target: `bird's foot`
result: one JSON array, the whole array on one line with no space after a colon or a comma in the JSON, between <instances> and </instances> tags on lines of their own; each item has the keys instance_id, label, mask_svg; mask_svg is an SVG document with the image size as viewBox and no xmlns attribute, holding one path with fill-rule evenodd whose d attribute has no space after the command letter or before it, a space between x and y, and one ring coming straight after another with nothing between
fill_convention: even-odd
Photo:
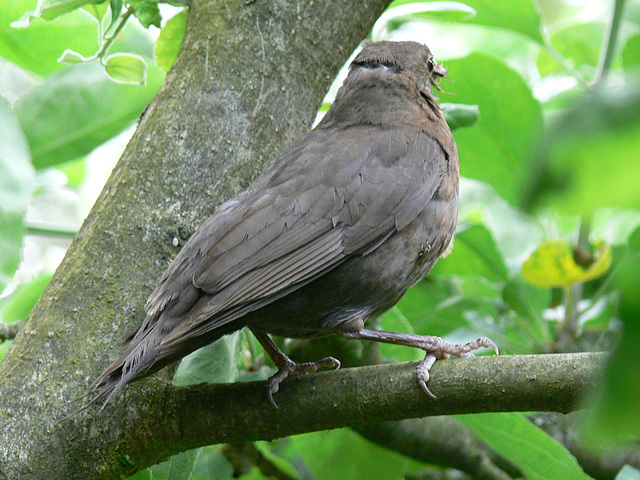
<instances>
[{"instance_id":1,"label":"bird's foot","mask_svg":"<svg viewBox=\"0 0 640 480\"><path fill-rule=\"evenodd\" d=\"M437 398L429 389L426 384L430 378L429 373L430 369L438 358L448 358L452 355L460 357L473 357L473 351L482 348L492 348L498 356L499 352L494 342L487 337L482 337L474 341L463 344L455 344L447 341L439 337L426 337L429 339L427 346L422 347L427 352L425 357L418 365L416 369L416 374L418 382L421 388L427 395L435 400Z\"/></svg>"},{"instance_id":2,"label":"bird's foot","mask_svg":"<svg viewBox=\"0 0 640 480\"><path fill-rule=\"evenodd\" d=\"M333 357L326 357L315 362L296 363L283 354L283 357L279 357L278 371L268 379L266 387L268 399L273 406L277 409L278 407L273 398L273 394L279 390L280 383L287 377L301 375L314 372L321 367L334 367L338 370L341 365L340 361Z\"/></svg>"}]
</instances>

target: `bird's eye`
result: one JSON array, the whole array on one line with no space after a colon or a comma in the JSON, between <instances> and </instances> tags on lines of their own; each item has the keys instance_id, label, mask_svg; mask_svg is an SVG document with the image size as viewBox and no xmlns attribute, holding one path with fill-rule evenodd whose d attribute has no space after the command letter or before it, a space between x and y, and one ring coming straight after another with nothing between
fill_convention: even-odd
<instances>
[{"instance_id":1,"label":"bird's eye","mask_svg":"<svg viewBox=\"0 0 640 480\"><path fill-rule=\"evenodd\" d=\"M431 73L434 71L435 67L435 61L432 59L434 58L429 58L427 66L428 66L428 70L430 74Z\"/></svg>"}]
</instances>

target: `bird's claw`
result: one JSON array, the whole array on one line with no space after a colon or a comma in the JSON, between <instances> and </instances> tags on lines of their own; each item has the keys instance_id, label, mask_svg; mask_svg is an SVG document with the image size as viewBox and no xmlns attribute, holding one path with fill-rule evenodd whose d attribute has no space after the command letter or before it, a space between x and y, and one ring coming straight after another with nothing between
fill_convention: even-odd
<instances>
[{"instance_id":1,"label":"bird's claw","mask_svg":"<svg viewBox=\"0 0 640 480\"><path fill-rule=\"evenodd\" d=\"M422 390L430 397L435 400L438 398L429 390L426 384L430 378L429 373L430 368L435 364L436 358L432 353L427 353L425 357L418 365L416 369L416 373L418 382Z\"/></svg>"},{"instance_id":2,"label":"bird's claw","mask_svg":"<svg viewBox=\"0 0 640 480\"><path fill-rule=\"evenodd\" d=\"M474 341L463 344L454 344L446 341L438 337L437 346L431 350L427 350L426 356L418 365L416 371L417 378L420 388L431 398L435 400L438 398L429 390L426 384L430 377L429 372L435 362L439 358L449 358L450 355L461 357L474 357L473 351L482 348L492 348L497 355L499 355L499 350L495 343L487 337L482 337Z\"/></svg>"},{"instance_id":3,"label":"bird's claw","mask_svg":"<svg viewBox=\"0 0 640 480\"><path fill-rule=\"evenodd\" d=\"M341 365L340 361L333 357L326 357L315 362L296 363L287 358L286 363L280 365L278 371L267 380L266 389L269 402L277 409L279 408L272 395L279 390L279 386L282 381L288 377L293 376L301 375L314 372L321 367L335 367L335 369L339 369Z\"/></svg>"}]
</instances>

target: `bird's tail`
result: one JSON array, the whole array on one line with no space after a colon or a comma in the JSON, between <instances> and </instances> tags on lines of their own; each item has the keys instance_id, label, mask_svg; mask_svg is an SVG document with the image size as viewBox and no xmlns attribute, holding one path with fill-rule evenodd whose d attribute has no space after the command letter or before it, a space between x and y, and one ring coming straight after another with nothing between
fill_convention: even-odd
<instances>
[{"instance_id":1,"label":"bird's tail","mask_svg":"<svg viewBox=\"0 0 640 480\"><path fill-rule=\"evenodd\" d=\"M79 409L68 415L72 416L83 411L93 405L102 402L101 410L120 392L131 382L147 376L165 366L165 362L158 366L156 361L159 357L157 348L162 339L162 335L154 335L153 329L142 336L136 335L128 345L127 349L102 372L92 383L84 394L69 403L74 403L90 396L89 401Z\"/></svg>"},{"instance_id":2,"label":"bird's tail","mask_svg":"<svg viewBox=\"0 0 640 480\"><path fill-rule=\"evenodd\" d=\"M146 330L142 329L138 330L128 344L127 349L96 378L83 395L75 399L71 403L90 397L88 402L65 418L72 416L86 409L95 404L102 402L101 410L119 393L130 383L148 376L205 345L210 344L224 335L239 329L243 326L232 323L222 328L213 330L206 335L186 341L179 341L174 343L169 347L160 344L168 333L166 328L162 328L163 321Z\"/></svg>"}]
</instances>

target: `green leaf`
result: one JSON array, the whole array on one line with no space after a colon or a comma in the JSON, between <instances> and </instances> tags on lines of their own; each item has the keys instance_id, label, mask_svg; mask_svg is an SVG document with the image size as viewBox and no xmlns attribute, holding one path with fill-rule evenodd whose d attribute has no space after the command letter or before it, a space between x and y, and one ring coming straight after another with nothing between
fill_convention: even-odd
<instances>
[{"instance_id":1,"label":"green leaf","mask_svg":"<svg viewBox=\"0 0 640 480\"><path fill-rule=\"evenodd\" d=\"M74 11L87 4L94 3L101 3L105 0L38 0L37 6L35 11L28 11L18 20L11 24L16 28L27 28L34 19L40 18L49 21Z\"/></svg>"},{"instance_id":2,"label":"green leaf","mask_svg":"<svg viewBox=\"0 0 640 480\"><path fill-rule=\"evenodd\" d=\"M609 359L608 364L597 380L598 389L594 389L587 403L588 407L581 430L586 442L600 446L611 447L636 445L640 439L640 358L638 351L640 338L640 282L640 227L630 237L626 250L618 261L614 274L616 289L619 295L619 309L618 316L624 325L622 340Z\"/></svg>"},{"instance_id":3,"label":"green leaf","mask_svg":"<svg viewBox=\"0 0 640 480\"><path fill-rule=\"evenodd\" d=\"M447 122L452 131L459 128L470 127L476 124L480 119L480 113L478 105L464 105L458 104L444 103L440 105L444 113Z\"/></svg>"},{"instance_id":4,"label":"green leaf","mask_svg":"<svg viewBox=\"0 0 640 480\"><path fill-rule=\"evenodd\" d=\"M331 431L331 441L327 441L327 432L319 432L295 436L290 438L297 453L304 461L316 480L333 480L338 479L361 480L396 480L403 477L404 472L412 468L417 469L420 464L412 461L401 455L369 443L347 428Z\"/></svg>"},{"instance_id":5,"label":"green leaf","mask_svg":"<svg viewBox=\"0 0 640 480\"><path fill-rule=\"evenodd\" d=\"M624 70L630 73L639 68L640 66L640 34L636 34L628 39L624 46L621 53L622 57L622 63Z\"/></svg>"},{"instance_id":6,"label":"green leaf","mask_svg":"<svg viewBox=\"0 0 640 480\"><path fill-rule=\"evenodd\" d=\"M144 85L146 81L147 64L143 58L134 54L120 53L116 53L107 57L102 61L106 72L111 78L117 82L125 84Z\"/></svg>"},{"instance_id":7,"label":"green leaf","mask_svg":"<svg viewBox=\"0 0 640 480\"><path fill-rule=\"evenodd\" d=\"M191 480L196 463L202 449L197 448L173 456L168 460L150 468L152 480Z\"/></svg>"},{"instance_id":8,"label":"green leaf","mask_svg":"<svg viewBox=\"0 0 640 480\"><path fill-rule=\"evenodd\" d=\"M489 184L463 177L460 182L459 215L459 224L472 223L482 223L491 233L511 272L518 271L530 252L543 240L543 236L538 221L510 204L501 197L497 193Z\"/></svg>"},{"instance_id":9,"label":"green leaf","mask_svg":"<svg viewBox=\"0 0 640 480\"><path fill-rule=\"evenodd\" d=\"M238 370L236 358L239 347L239 331L232 334L226 335L215 342L202 348L183 358L174 376L173 381L175 385L181 386L207 382L210 383L217 383L232 382L236 380L238 374Z\"/></svg>"},{"instance_id":10,"label":"green leaf","mask_svg":"<svg viewBox=\"0 0 640 480\"><path fill-rule=\"evenodd\" d=\"M566 287L572 284L584 282L599 277L608 270L611 264L612 252L611 247L601 242L596 241L592 243L593 257L592 262L586 267L581 265L576 262L574 250L571 244L565 240L548 240L539 245L522 267L522 275L530 283L541 288Z\"/></svg>"},{"instance_id":11,"label":"green leaf","mask_svg":"<svg viewBox=\"0 0 640 480\"><path fill-rule=\"evenodd\" d=\"M507 282L502 293L503 302L517 315L513 315L513 324L505 326L505 342L509 344L511 352L524 353L540 352L544 351L546 346L552 343L553 338L549 327L549 323L544 317L544 311L550 306L551 298L551 293L549 289L537 288L529 284L520 276L515 276Z\"/></svg>"},{"instance_id":12,"label":"green leaf","mask_svg":"<svg viewBox=\"0 0 640 480\"><path fill-rule=\"evenodd\" d=\"M496 27L514 31L523 34L543 46L544 40L541 31L542 21L538 10L535 4L532 0L511 0L507 2L497 2L494 0L464 0L464 4L476 11L475 16L466 20L469 23ZM416 0L395 0L389 7L393 7L407 3L412 3ZM441 0L433 0L437 3L445 3Z\"/></svg>"},{"instance_id":13,"label":"green leaf","mask_svg":"<svg viewBox=\"0 0 640 480\"><path fill-rule=\"evenodd\" d=\"M103 18L108 8L108 4L104 0L99 4L89 4L81 7L86 11L93 16L96 20L100 22Z\"/></svg>"},{"instance_id":14,"label":"green leaf","mask_svg":"<svg viewBox=\"0 0 640 480\"><path fill-rule=\"evenodd\" d=\"M14 110L27 136L35 168L40 169L50 167L85 155L120 132L133 122L156 94L164 75L158 69L149 68L147 86L141 87L117 84L110 80L96 61L92 63L75 65L49 76L44 83L33 89L15 103Z\"/></svg>"},{"instance_id":15,"label":"green leaf","mask_svg":"<svg viewBox=\"0 0 640 480\"><path fill-rule=\"evenodd\" d=\"M117 24L118 18L120 15L124 5L124 0L109 0L109 2L111 13L111 20L109 25L106 30L108 32Z\"/></svg>"},{"instance_id":16,"label":"green leaf","mask_svg":"<svg viewBox=\"0 0 640 480\"><path fill-rule=\"evenodd\" d=\"M455 418L472 430L486 443L502 456L522 470L528 480L550 480L554 479L571 480L586 480L591 478L583 472L576 460L566 448L529 422L522 414L514 413L486 413L473 415L459 415Z\"/></svg>"},{"instance_id":17,"label":"green leaf","mask_svg":"<svg viewBox=\"0 0 640 480\"><path fill-rule=\"evenodd\" d=\"M427 20L442 20L450 22L459 21L463 21L474 17L476 13L474 9L462 3L453 1L419 2L409 0L405 1L396 1L383 13L374 26L371 36L373 40L386 40L390 32L396 30L407 21L416 19Z\"/></svg>"},{"instance_id":18,"label":"green leaf","mask_svg":"<svg viewBox=\"0 0 640 480\"><path fill-rule=\"evenodd\" d=\"M83 63L89 61L89 60L77 52L69 49L66 49L58 60L58 62L73 65L71 64L76 64Z\"/></svg>"},{"instance_id":19,"label":"green leaf","mask_svg":"<svg viewBox=\"0 0 640 480\"><path fill-rule=\"evenodd\" d=\"M297 473L291 462L287 459L272 452L268 442L255 442L255 448L263 455L264 459L274 465L278 471L283 473L290 478L297 478Z\"/></svg>"},{"instance_id":20,"label":"green leaf","mask_svg":"<svg viewBox=\"0 0 640 480\"><path fill-rule=\"evenodd\" d=\"M7 323L20 320L25 320L42 294L46 286L49 282L52 276L51 274L47 274L38 277L28 283L21 285L9 296L2 299L2 303L0 309L0 321Z\"/></svg>"},{"instance_id":21,"label":"green leaf","mask_svg":"<svg viewBox=\"0 0 640 480\"><path fill-rule=\"evenodd\" d=\"M454 134L460 155L461 175L487 182L504 198L512 203L517 204L524 188L530 181L535 144L542 127L541 105L535 100L529 87L515 71L496 59L480 54L473 54L464 58L447 62L448 76L454 82L447 86L453 95L440 94L441 99L458 104L477 105L481 114L479 122L471 128L459 129ZM500 78L498 87L495 78Z\"/></svg>"},{"instance_id":22,"label":"green leaf","mask_svg":"<svg viewBox=\"0 0 640 480\"><path fill-rule=\"evenodd\" d=\"M562 56L587 77L593 78L599 60L606 26L601 22L590 22L571 25L554 33L550 38L551 43ZM565 72L564 68L544 49L541 49L536 63L541 76L545 76L552 73Z\"/></svg>"},{"instance_id":23,"label":"green leaf","mask_svg":"<svg viewBox=\"0 0 640 480\"><path fill-rule=\"evenodd\" d=\"M5 98L0 95L0 162L0 293L4 289L11 279L20 261L24 231L24 219L33 189L34 175L26 139L14 114Z\"/></svg>"},{"instance_id":24,"label":"green leaf","mask_svg":"<svg viewBox=\"0 0 640 480\"><path fill-rule=\"evenodd\" d=\"M67 48L87 57L95 53L99 46L97 39L98 24L93 16L83 10L72 11L50 23L41 19L34 19L28 29L12 28L9 24L34 4L31 0L13 0L0 3L0 56L28 71L43 76L60 69L65 65L57 62Z\"/></svg>"},{"instance_id":25,"label":"green leaf","mask_svg":"<svg viewBox=\"0 0 640 480\"><path fill-rule=\"evenodd\" d=\"M388 331L416 334L412 326L408 319L404 316L400 307L395 306L382 315L380 319L380 329ZM424 357L424 352L415 348L408 348L404 346L382 343L378 346L381 353L385 358L397 361L409 361L422 360Z\"/></svg>"},{"instance_id":26,"label":"green leaf","mask_svg":"<svg viewBox=\"0 0 640 480\"><path fill-rule=\"evenodd\" d=\"M134 8L134 16L140 21L141 25L148 29L151 24L158 28L161 28L162 15L161 16L157 1L139 0L130 0L129 5Z\"/></svg>"},{"instance_id":27,"label":"green leaf","mask_svg":"<svg viewBox=\"0 0 640 480\"><path fill-rule=\"evenodd\" d=\"M208 480L213 479L220 480L224 480L233 478L233 467L225 456L221 454L218 446L210 446L202 448L194 469L194 480Z\"/></svg>"},{"instance_id":28,"label":"green leaf","mask_svg":"<svg viewBox=\"0 0 640 480\"><path fill-rule=\"evenodd\" d=\"M615 207L640 209L640 190L632 179L640 178L640 91L638 87L613 86L593 93L552 124L541 142L541 153L537 159L542 171L537 182L531 184L532 198L528 201L534 206L550 206L566 214L591 214L600 208Z\"/></svg>"},{"instance_id":29,"label":"green leaf","mask_svg":"<svg viewBox=\"0 0 640 480\"><path fill-rule=\"evenodd\" d=\"M169 20L161 31L156 43L155 52L156 61L159 67L168 72L175 61L184 38L188 12L187 10L183 10Z\"/></svg>"},{"instance_id":30,"label":"green leaf","mask_svg":"<svg viewBox=\"0 0 640 480\"><path fill-rule=\"evenodd\" d=\"M460 276L481 276L491 281L505 282L508 277L508 270L504 262L504 258L498 249L494 238L489 230L481 225L473 225L455 235L452 258L456 258L454 262L439 262L434 271L440 274L446 274Z\"/></svg>"}]
</instances>

